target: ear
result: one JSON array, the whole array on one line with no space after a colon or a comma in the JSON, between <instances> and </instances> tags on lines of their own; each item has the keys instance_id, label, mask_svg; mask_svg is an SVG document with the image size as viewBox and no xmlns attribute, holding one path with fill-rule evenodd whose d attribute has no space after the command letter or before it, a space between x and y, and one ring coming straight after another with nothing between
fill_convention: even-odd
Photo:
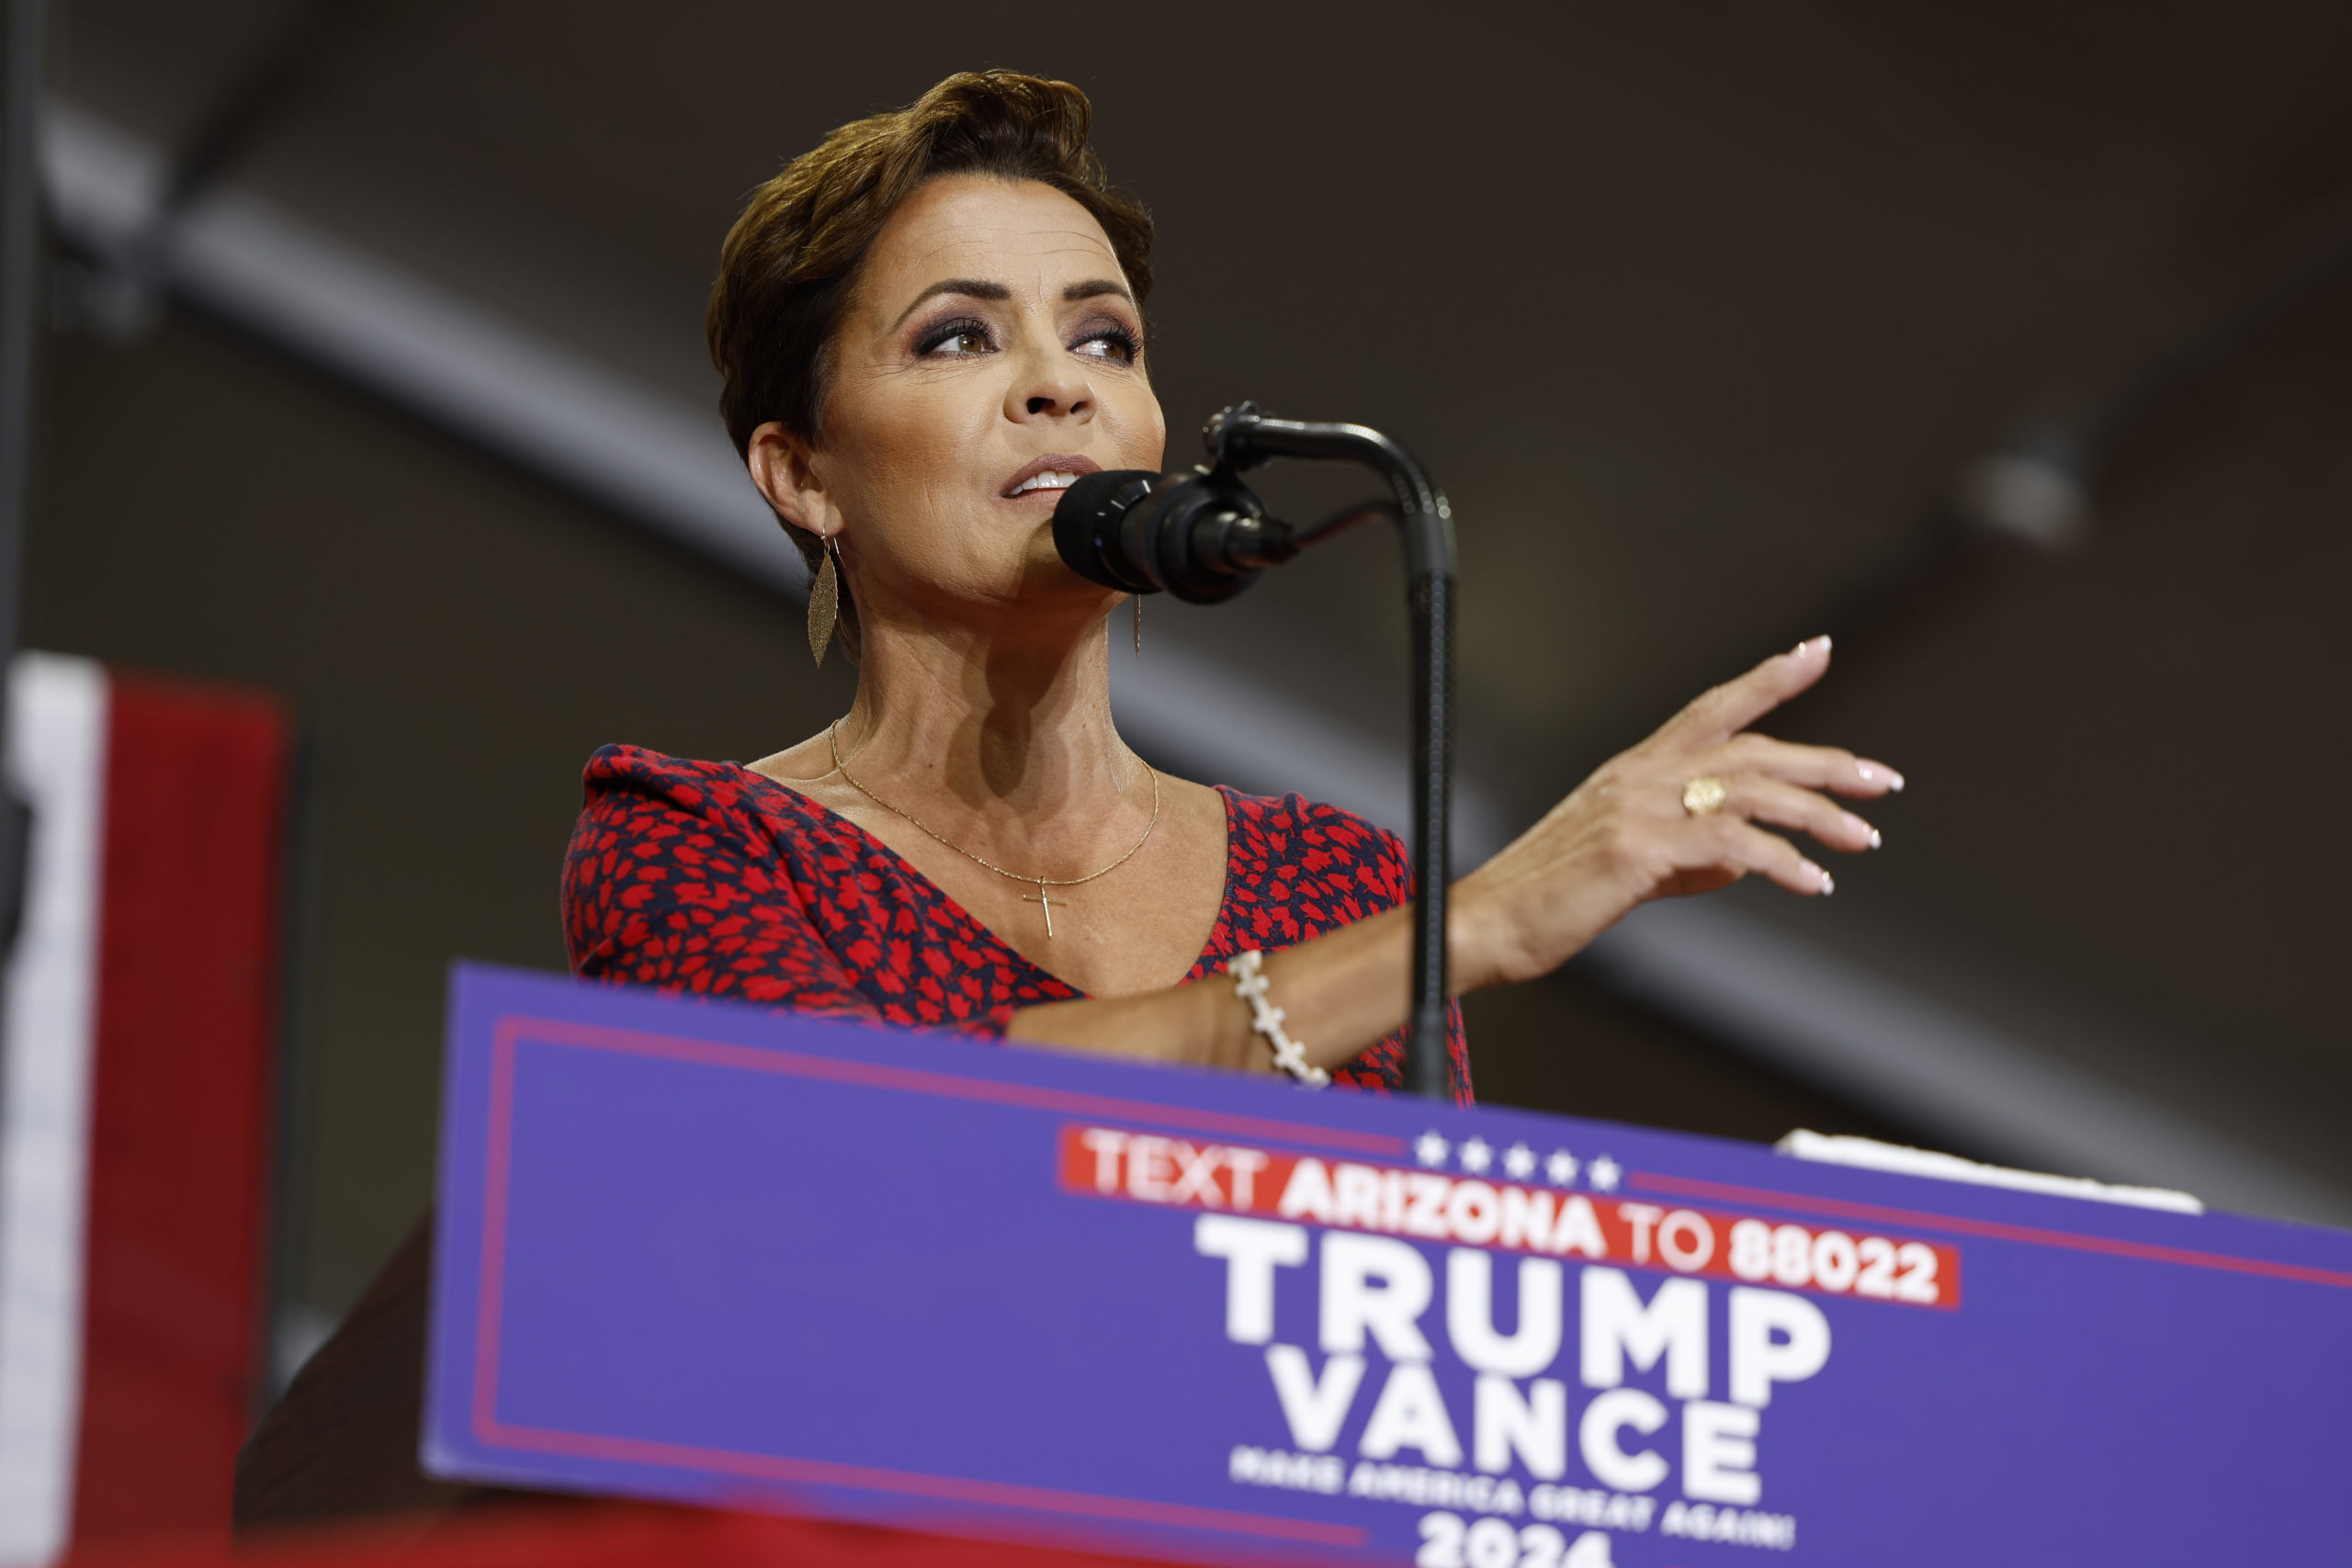
<instances>
[{"instance_id":1,"label":"ear","mask_svg":"<svg viewBox=\"0 0 2352 1568\"><path fill-rule=\"evenodd\" d=\"M814 447L776 422L767 422L753 431L746 454L747 468L754 484L785 523L825 539L839 534L842 520L819 473Z\"/></svg>"}]
</instances>

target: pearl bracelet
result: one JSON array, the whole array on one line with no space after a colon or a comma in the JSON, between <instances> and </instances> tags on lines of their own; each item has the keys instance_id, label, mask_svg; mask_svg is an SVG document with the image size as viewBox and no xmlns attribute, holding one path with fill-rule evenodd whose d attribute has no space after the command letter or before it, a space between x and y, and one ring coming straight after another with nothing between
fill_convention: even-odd
<instances>
[{"instance_id":1,"label":"pearl bracelet","mask_svg":"<svg viewBox=\"0 0 2352 1568\"><path fill-rule=\"evenodd\" d=\"M1283 1026L1285 1010L1269 1004L1267 981L1262 972L1262 952L1250 949L1238 954L1224 967L1234 979L1236 994L1250 1006L1252 1032L1265 1036L1272 1049L1273 1065L1305 1085L1320 1089L1330 1082L1329 1074L1307 1062L1302 1044L1289 1037Z\"/></svg>"}]
</instances>

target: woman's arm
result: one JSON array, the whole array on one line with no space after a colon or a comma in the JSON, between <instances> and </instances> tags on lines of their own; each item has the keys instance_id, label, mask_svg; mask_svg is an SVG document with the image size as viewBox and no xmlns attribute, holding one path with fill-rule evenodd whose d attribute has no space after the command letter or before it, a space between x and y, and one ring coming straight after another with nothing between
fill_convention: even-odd
<instances>
[{"instance_id":1,"label":"woman's arm","mask_svg":"<svg viewBox=\"0 0 2352 1568\"><path fill-rule=\"evenodd\" d=\"M1815 682L1829 666L1829 639L1820 637L1702 696L1645 741L1610 761L1510 846L1454 885L1449 909L1450 975L1456 993L1545 976L1642 901L1713 890L1755 873L1806 897L1833 891L1830 874L1759 822L1800 831L1847 853L1877 847L1879 833L1823 792L1870 799L1903 786L1893 769L1836 749L1792 745L1746 731L1750 723ZM1315 1064L1335 1068L1405 1022L1409 1009L1411 910L1401 907L1269 956L1264 966L1272 998ZM1053 1003L1014 1014L1008 1038L1233 1068L1272 1070L1266 1043L1250 1033L1249 1010L1227 985L1213 981L1148 994ZM1694 817L1681 804L1688 781L1711 774L1727 786L1720 812Z\"/></svg>"},{"instance_id":2,"label":"woman's arm","mask_svg":"<svg viewBox=\"0 0 2352 1568\"><path fill-rule=\"evenodd\" d=\"M1266 957L1264 970L1272 1003L1285 1010L1285 1030L1304 1043L1309 1061L1328 1069L1339 1067L1406 1021L1409 999L1410 906L1398 907ZM1272 1070L1269 1046L1250 1030L1250 1012L1228 982L1213 976L1202 982L1128 997L1093 998L1028 1008L1012 1016L1006 1038L1084 1048L1119 1055L1251 1070ZM1458 933L1461 919L1449 917Z\"/></svg>"}]
</instances>

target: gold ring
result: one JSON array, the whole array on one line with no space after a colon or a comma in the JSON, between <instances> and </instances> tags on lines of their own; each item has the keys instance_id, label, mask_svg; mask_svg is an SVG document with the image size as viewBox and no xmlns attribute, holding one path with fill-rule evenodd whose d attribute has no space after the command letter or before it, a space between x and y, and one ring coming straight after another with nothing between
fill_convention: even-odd
<instances>
[{"instance_id":1,"label":"gold ring","mask_svg":"<svg viewBox=\"0 0 2352 1568\"><path fill-rule=\"evenodd\" d=\"M1722 778L1713 775L1701 775L1690 778L1682 790L1681 803L1686 812L1693 816L1704 816L1719 812L1727 800L1727 785Z\"/></svg>"}]
</instances>

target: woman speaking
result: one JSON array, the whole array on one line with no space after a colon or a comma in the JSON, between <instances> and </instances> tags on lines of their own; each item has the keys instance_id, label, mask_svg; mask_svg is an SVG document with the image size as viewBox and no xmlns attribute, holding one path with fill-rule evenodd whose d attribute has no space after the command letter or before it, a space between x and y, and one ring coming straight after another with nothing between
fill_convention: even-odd
<instances>
[{"instance_id":1,"label":"woman speaking","mask_svg":"<svg viewBox=\"0 0 2352 1568\"><path fill-rule=\"evenodd\" d=\"M726 423L758 486L814 570L808 637L819 660L834 641L858 666L855 700L827 729L746 767L609 746L592 758L563 882L567 941L578 974L826 1014L965 1030L1131 1056L1396 1088L1410 984L1410 866L1396 838L1329 805L1201 785L1156 772L1120 739L1108 702L1109 617L1120 598L1064 567L1050 535L1060 491L1097 469L1161 469L1166 423L1151 387L1146 318L1151 221L1110 186L1088 142L1090 104L1073 85L994 71L949 77L909 108L844 126L757 191L726 241L707 320ZM1646 741L1609 761L1508 849L1453 886L1450 970L1460 991L1544 976L1641 901L1713 889L1756 873L1803 897L1830 893L1832 877L1765 822L1847 852L1876 846L1876 830L1828 796L1874 797L1903 784L1884 764L1752 734L1747 727L1825 673L1829 640L1816 637L1703 695ZM1455 1095L1468 1100L1470 1077L1457 1008L1448 1040Z\"/></svg>"}]
</instances>

